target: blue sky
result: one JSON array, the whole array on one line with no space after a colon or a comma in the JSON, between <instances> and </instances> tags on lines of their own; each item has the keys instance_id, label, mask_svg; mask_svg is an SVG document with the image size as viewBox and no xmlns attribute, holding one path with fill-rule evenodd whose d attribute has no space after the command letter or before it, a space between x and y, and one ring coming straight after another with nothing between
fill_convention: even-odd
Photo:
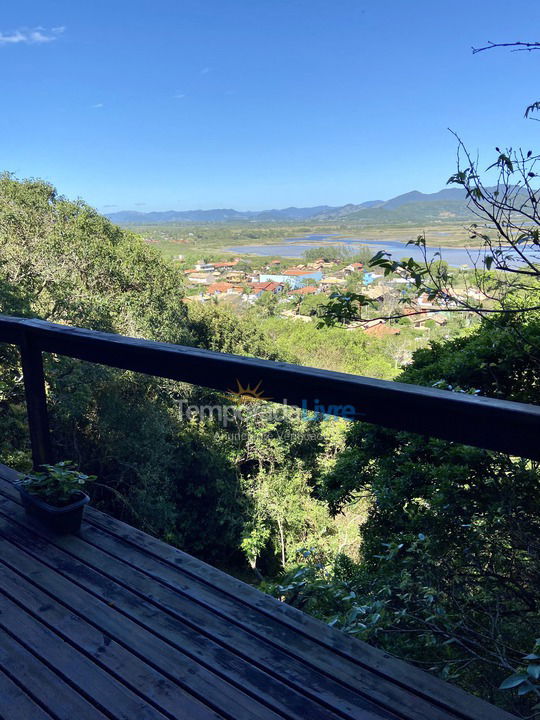
<instances>
[{"instance_id":1,"label":"blue sky","mask_svg":"<svg viewBox=\"0 0 540 720\"><path fill-rule=\"evenodd\" d=\"M446 128L453 128L488 165L494 145L536 147L540 124L522 119L525 106L540 98L538 83L540 53L510 53L499 49L473 56L470 48L490 41L540 40L540 3L531 0L454 2L381 0L94 0L90 3L61 0L22 0L4 5L0 19L0 58L2 83L0 123L1 167L21 177L45 177L69 197L81 197L105 213L121 209L152 210L227 207L246 209L345 203L388 198L411 189L432 192L442 188L455 166L455 141Z\"/></svg>"}]
</instances>

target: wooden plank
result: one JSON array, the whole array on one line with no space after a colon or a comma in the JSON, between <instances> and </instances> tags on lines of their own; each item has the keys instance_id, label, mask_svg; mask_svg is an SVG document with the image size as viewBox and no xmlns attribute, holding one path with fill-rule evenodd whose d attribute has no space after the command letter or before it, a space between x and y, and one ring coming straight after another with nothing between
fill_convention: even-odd
<instances>
[{"instance_id":1,"label":"wooden plank","mask_svg":"<svg viewBox=\"0 0 540 720\"><path fill-rule=\"evenodd\" d=\"M3 633L0 645L0 672L13 677L30 692L44 702L47 708L56 720L73 720L77 718L88 720L110 720L110 717L105 716L99 709L92 705L59 676L7 633ZM16 720L16 714L8 720Z\"/></svg>"},{"instance_id":2,"label":"wooden plank","mask_svg":"<svg viewBox=\"0 0 540 720\"><path fill-rule=\"evenodd\" d=\"M74 613L61 604L55 597L42 591L7 565L3 565L0 558L0 583L3 593L23 607L36 619L62 638L68 641L135 692L158 709L179 720L219 720L223 717L198 702L179 687L88 622L81 616Z\"/></svg>"},{"instance_id":3,"label":"wooden plank","mask_svg":"<svg viewBox=\"0 0 540 720\"><path fill-rule=\"evenodd\" d=\"M330 371L209 351L66 326L41 321L0 316L0 341L20 343L24 332L30 333L34 342L44 351L134 371L182 381L223 391L236 390L236 382L254 385L261 381L265 395L275 402L312 408L321 404L327 407L352 406L354 418L386 427L412 432L540 460L540 447L537 441L540 424L540 408L536 406L351 375Z\"/></svg>"},{"instance_id":4,"label":"wooden plank","mask_svg":"<svg viewBox=\"0 0 540 720\"><path fill-rule=\"evenodd\" d=\"M0 718L7 720L15 719L18 720L53 720L49 714L47 713L33 700L12 680L7 676L4 672L0 671Z\"/></svg>"},{"instance_id":5,"label":"wooden plank","mask_svg":"<svg viewBox=\"0 0 540 720\"><path fill-rule=\"evenodd\" d=\"M114 602L115 608L121 608L125 611L128 603L131 612L135 606L140 607L138 620L151 618L151 629L162 637L166 637L170 643L190 652L198 650L211 666L249 691L254 696L272 706L276 711L284 714L288 717L302 719L306 713L312 718L331 720L337 718L327 697L329 693L325 691L324 678L321 678L320 699L311 699L303 693L300 687L292 688L282 682L277 673L273 676L263 671L238 653L228 652L213 641L202 636L196 626L188 628L171 618L162 605L157 603L160 613L146 603L144 596L135 597L118 587L112 593L109 586L107 594L109 601ZM340 717L354 718L358 716L372 720L376 718L394 718L395 714L380 710L372 703L345 690L344 694L357 702L346 702L330 695L330 700L334 699L340 706ZM275 668L287 671L288 667L276 653L269 653L268 660ZM67 563L64 559L62 569L66 573ZM242 637L236 637L237 643L242 644Z\"/></svg>"},{"instance_id":6,"label":"wooden plank","mask_svg":"<svg viewBox=\"0 0 540 720\"><path fill-rule=\"evenodd\" d=\"M514 717L467 693L385 653L333 629L300 611L276 600L190 556L98 511L89 509L86 514L92 523L101 526L121 540L144 551L201 582L213 593L219 605L221 597L227 597L244 607L236 615L244 614L252 608L276 622L270 629L270 639L278 640L282 635L280 624L293 629L296 634L294 644L302 647L302 637L307 637L321 646L326 663L339 670L345 660L346 671L351 672L349 662L354 664L352 670L354 677L363 677L366 670L395 685L415 692L420 697L439 704L447 711L465 717L483 717L486 711L491 718L503 720ZM7 491L13 498L18 497L12 486L8 484ZM265 623L258 623L257 632L264 632ZM6 485L0 485L0 492L6 493ZM328 651L334 653L332 659L328 661Z\"/></svg>"},{"instance_id":7,"label":"wooden plank","mask_svg":"<svg viewBox=\"0 0 540 720\"><path fill-rule=\"evenodd\" d=\"M2 544L3 561L13 569L20 569L29 579L46 592L61 596L62 602L77 614L84 614L87 621L99 627L112 639L145 659L147 663L203 701L216 708L230 720L275 720L297 716L289 712L279 713L272 710L262 697L256 700L249 694L253 681L250 668L242 665L234 658L220 656L219 652L212 655L204 642L191 641L189 647L181 647L174 642L177 629L172 623L170 629L171 637L156 633L152 628L152 618L159 614L157 610L137 600L141 610L128 612L117 603L122 601L115 590L114 585L93 571L35 538L28 532L9 527L0 518L0 536L5 540ZM228 681L223 678L223 674L209 667L219 664L227 666L226 673L231 677ZM258 688L259 694L266 692L266 684L262 678ZM358 714L358 718L374 720L373 716ZM240 686L239 678L244 681L244 687Z\"/></svg>"},{"instance_id":8,"label":"wooden plank","mask_svg":"<svg viewBox=\"0 0 540 720\"><path fill-rule=\"evenodd\" d=\"M464 717L488 717L494 720L510 720L513 716L468 693L382 651L325 625L316 619L286 604L281 602L179 550L160 541L155 538L92 508L87 509L87 521L98 527L170 564L206 584L213 592L226 594L240 602L265 614L317 642L324 648L356 664L357 668L365 668L377 673L383 678L403 687L412 688L420 696L437 703L448 710Z\"/></svg>"},{"instance_id":9,"label":"wooden plank","mask_svg":"<svg viewBox=\"0 0 540 720\"><path fill-rule=\"evenodd\" d=\"M94 510L91 515L104 520L124 537L117 536L119 550L114 551L114 541L107 543L107 551L130 557L139 566L150 572L151 565L146 565L137 545L137 553L133 558L133 547L129 553L124 542L132 542L134 532L137 542L144 541L145 552L161 561L155 575L156 580L162 574L172 586L184 593L190 576L198 580L197 592L207 589L206 599L210 600L213 592L216 604L225 617L240 618L248 626L263 639L300 656L307 663L318 668L329 668L339 681L371 694L374 699L391 701L393 707L416 718L427 716L432 720L436 717L484 717L481 712L488 712L491 718L510 718L511 716L464 692L341 633L255 590L195 559ZM177 613L179 605L173 600L166 600L160 590L160 602ZM86 561L101 566L103 562L101 555L92 556L94 549L85 555ZM187 575L173 582L171 572L178 574L179 566L185 572L187 562ZM109 563L106 571L113 573L119 568ZM90 528L85 530L85 537L95 538ZM78 548L82 541L71 538L72 544ZM247 591L249 602L244 599ZM410 693L417 694L411 700ZM194 597L197 602L205 601ZM56 543L66 542L59 539ZM260 616L258 621L255 612Z\"/></svg>"},{"instance_id":10,"label":"wooden plank","mask_svg":"<svg viewBox=\"0 0 540 720\"><path fill-rule=\"evenodd\" d=\"M344 713L352 713L362 700L356 692L392 709L399 707L402 714L410 713L415 719L441 720L448 717L447 713L422 700L409 689L403 689L393 683L388 688L378 676L365 667L359 673L357 664L351 663L285 625L239 601L215 590L174 568L140 552L116 538L91 527L85 527L84 542L72 542L65 546L74 555L144 596L150 592L153 600L184 621L193 623L209 636L217 639L227 647L241 653L245 659L285 678L300 690L325 701ZM116 563L101 553L101 548L116 559ZM58 547L65 547L61 540Z\"/></svg>"},{"instance_id":11,"label":"wooden plank","mask_svg":"<svg viewBox=\"0 0 540 720\"><path fill-rule=\"evenodd\" d=\"M113 678L85 656L78 652L69 644L39 622L4 594L0 587L0 627L13 636L41 661L51 667L71 684L77 692L86 697L106 714L110 714L117 720L165 720L165 716Z\"/></svg>"},{"instance_id":12,"label":"wooden plank","mask_svg":"<svg viewBox=\"0 0 540 720\"><path fill-rule=\"evenodd\" d=\"M150 596L152 602L196 631L215 641L247 662L271 675L280 682L284 681L297 692L351 717L362 707L382 717L391 715L364 698L370 697L390 707L394 707L397 701L417 718L442 719L447 717L431 705L424 710L414 694L392 687L387 690L380 686L379 678L366 673L359 678L355 667L346 667L347 672L341 672L323 649L284 627L277 626L262 615L254 617L254 629L264 620L266 638L249 629L249 617L242 622L236 622L234 618L250 612L244 605L229 603L220 614L199 599L196 592L190 592L178 571L169 588L160 581L160 572L167 573L167 567L154 561L155 571L149 577L86 542L72 538L67 542L61 539L54 544L68 551L75 557L133 592L138 593L143 600ZM270 642L276 634L281 638L279 643ZM208 597L208 602L212 604L212 597ZM144 563L143 557L136 558ZM305 703L308 711L310 703Z\"/></svg>"}]
</instances>

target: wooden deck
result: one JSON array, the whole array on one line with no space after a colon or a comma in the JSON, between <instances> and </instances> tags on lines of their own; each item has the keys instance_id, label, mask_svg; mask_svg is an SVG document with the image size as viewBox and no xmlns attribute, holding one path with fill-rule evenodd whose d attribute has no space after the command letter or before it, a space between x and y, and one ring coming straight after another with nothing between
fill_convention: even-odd
<instances>
[{"instance_id":1,"label":"wooden deck","mask_svg":"<svg viewBox=\"0 0 540 720\"><path fill-rule=\"evenodd\" d=\"M353 719L463 720L468 719L510 720L511 716L411 666L351 638L209 566L204 563L96 510L88 509L80 536L54 537L27 521L12 483L16 473L0 465L0 719L5 720L143 720L160 718L254 720L323 720Z\"/></svg>"}]
</instances>

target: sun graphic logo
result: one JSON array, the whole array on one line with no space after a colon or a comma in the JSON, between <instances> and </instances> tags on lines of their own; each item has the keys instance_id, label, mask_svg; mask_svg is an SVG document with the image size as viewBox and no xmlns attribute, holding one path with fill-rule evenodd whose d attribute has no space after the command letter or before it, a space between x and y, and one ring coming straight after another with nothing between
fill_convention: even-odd
<instances>
[{"instance_id":1,"label":"sun graphic logo","mask_svg":"<svg viewBox=\"0 0 540 720\"><path fill-rule=\"evenodd\" d=\"M240 381L236 378L237 390L228 390L241 401L269 400L273 399L269 397L265 397L264 390L261 389L262 381L261 379L253 388L249 383L244 387Z\"/></svg>"}]
</instances>

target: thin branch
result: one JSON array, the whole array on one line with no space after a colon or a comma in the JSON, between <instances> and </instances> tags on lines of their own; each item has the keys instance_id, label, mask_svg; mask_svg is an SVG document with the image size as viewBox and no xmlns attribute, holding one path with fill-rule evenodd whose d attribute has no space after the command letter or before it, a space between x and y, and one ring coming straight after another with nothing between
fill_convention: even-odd
<instances>
[{"instance_id":1,"label":"thin branch","mask_svg":"<svg viewBox=\"0 0 540 720\"><path fill-rule=\"evenodd\" d=\"M489 40L487 45L483 47L477 48L471 47L473 54L475 54L495 48L508 47L514 48L514 51L531 51L540 49L540 42L526 42L520 41L505 43L494 43Z\"/></svg>"}]
</instances>

